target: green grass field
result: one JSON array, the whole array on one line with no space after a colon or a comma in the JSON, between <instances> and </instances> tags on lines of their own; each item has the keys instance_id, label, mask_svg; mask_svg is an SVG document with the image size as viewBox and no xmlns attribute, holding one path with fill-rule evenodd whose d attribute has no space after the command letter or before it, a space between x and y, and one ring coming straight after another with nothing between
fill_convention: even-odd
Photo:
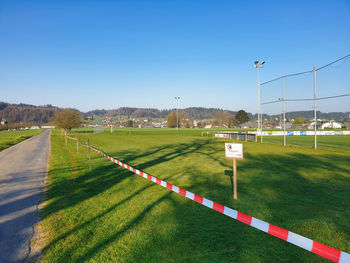
<instances>
[{"instance_id":1,"label":"green grass field","mask_svg":"<svg viewBox=\"0 0 350 263\"><path fill-rule=\"evenodd\" d=\"M334 136L326 135L321 136L317 136L317 148L320 149L350 152L350 135L338 135ZM314 148L314 140L315 140L314 136L286 136L287 145L294 146L309 148ZM283 136L263 136L263 142L278 144L283 145ZM259 141L260 143L260 136Z\"/></svg>"},{"instance_id":2,"label":"green grass field","mask_svg":"<svg viewBox=\"0 0 350 263\"><path fill-rule=\"evenodd\" d=\"M329 262L318 256L209 209L142 178L92 152L92 172L89 171L88 150L82 147L77 155L75 142L69 140L68 147L59 131L54 131L52 135L49 177L50 185L44 210L40 213L46 245L43 251L43 262ZM232 160L224 158L224 140L201 136L201 130L137 129L123 129L112 133L93 134L88 132L74 133L84 143L89 137L91 145L120 160L163 180L252 216L341 250L350 252L350 189L350 154L345 152L323 151L294 147L285 147L275 144L244 143L244 159L238 161L238 200L234 201L232 197Z\"/></svg>"},{"instance_id":3,"label":"green grass field","mask_svg":"<svg viewBox=\"0 0 350 263\"><path fill-rule=\"evenodd\" d=\"M0 151L12 146L31 137L36 135L42 132L44 130L23 130L19 131L0 131Z\"/></svg>"}]
</instances>

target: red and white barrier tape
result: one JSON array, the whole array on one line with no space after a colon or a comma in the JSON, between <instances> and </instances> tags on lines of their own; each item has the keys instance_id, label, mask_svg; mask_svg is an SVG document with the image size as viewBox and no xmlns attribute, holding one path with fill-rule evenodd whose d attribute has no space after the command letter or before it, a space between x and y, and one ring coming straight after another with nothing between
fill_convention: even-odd
<instances>
[{"instance_id":1,"label":"red and white barrier tape","mask_svg":"<svg viewBox=\"0 0 350 263\"><path fill-rule=\"evenodd\" d=\"M346 263L350 263L350 254L345 252L328 246L318 242L281 228L235 210L190 192L145 173L119 161L92 147L88 146L89 147L104 157L117 164L146 179L173 191L207 207L232 218L279 238L302 248L316 254L335 262Z\"/></svg>"}]
</instances>

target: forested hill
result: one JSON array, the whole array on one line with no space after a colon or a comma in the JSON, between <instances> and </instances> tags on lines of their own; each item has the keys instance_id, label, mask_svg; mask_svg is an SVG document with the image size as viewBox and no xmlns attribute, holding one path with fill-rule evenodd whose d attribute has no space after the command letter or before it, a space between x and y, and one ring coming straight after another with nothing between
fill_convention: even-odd
<instances>
[{"instance_id":1,"label":"forested hill","mask_svg":"<svg viewBox=\"0 0 350 263\"><path fill-rule=\"evenodd\" d=\"M0 120L5 119L9 124L22 123L26 123L31 124L40 125L48 123L53 116L54 116L55 112L59 110L58 108L51 105L39 106L30 105L26 104L9 104L4 102L0 102Z\"/></svg>"},{"instance_id":2,"label":"forested hill","mask_svg":"<svg viewBox=\"0 0 350 263\"><path fill-rule=\"evenodd\" d=\"M165 118L171 111L177 109L167 110L160 110L153 108L143 108L121 107L121 108L110 110L95 110L85 113L85 116L97 115L101 117L105 117L106 116L111 117L120 116L124 116L136 118ZM183 109L179 109L179 111L183 111L186 117L190 119L200 120L207 119L214 119L217 111L223 109L215 108L193 107ZM326 113L317 111L317 118L322 119L331 119L339 121L350 118L350 112L332 112ZM286 118L290 119L294 119L298 117L304 117L302 118L312 119L314 115L314 110L308 111L302 111L286 112ZM258 115L254 114L248 113L249 119L256 119ZM267 117L279 118L281 114L275 115L265 115L264 113L264 118ZM223 110L231 115L235 115L239 109L237 111Z\"/></svg>"},{"instance_id":3,"label":"forested hill","mask_svg":"<svg viewBox=\"0 0 350 263\"><path fill-rule=\"evenodd\" d=\"M51 105L37 106L25 104L11 104L3 102L0 102L0 120L4 119L7 120L9 124L20 123L19 122L40 125L48 123L57 111L62 110L59 108ZM122 107L121 108L109 110L95 110L84 113L81 113L86 117L96 115L102 117L102 118L107 117L126 116L130 118L165 118L171 111L177 109L171 109L161 110L153 108L144 108ZM217 111L222 109L215 108L193 107L178 110L184 112L186 117L190 119L200 120L207 119L214 119ZM350 112L333 112L327 113L317 112L317 117L321 119L331 119L339 121L343 121L350 118ZM302 117L312 119L314 112L312 111L298 111L294 112L288 112L285 116L289 119L294 119L297 117ZM250 119L256 119L256 114L247 113ZM228 114L235 115L236 111L225 110ZM270 117L280 117L280 115L273 115Z\"/></svg>"}]
</instances>

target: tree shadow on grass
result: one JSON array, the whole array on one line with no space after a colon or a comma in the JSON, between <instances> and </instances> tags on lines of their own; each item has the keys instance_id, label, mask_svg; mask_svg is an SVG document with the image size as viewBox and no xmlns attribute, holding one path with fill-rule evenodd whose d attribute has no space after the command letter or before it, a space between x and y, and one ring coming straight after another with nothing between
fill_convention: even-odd
<instances>
[{"instance_id":1,"label":"tree shadow on grass","mask_svg":"<svg viewBox=\"0 0 350 263\"><path fill-rule=\"evenodd\" d=\"M78 176L67 177L63 179L56 180L50 184L50 188L48 192L48 203L40 216L43 218L62 209L65 209L74 206L79 203L100 193L105 191L114 185L119 183L129 175L127 171L120 171L116 172L114 164L108 164L94 169L90 172L83 174L79 174L79 168L74 171L80 175ZM51 170L51 174L66 174L72 171L70 167L60 168Z\"/></svg>"},{"instance_id":2,"label":"tree shadow on grass","mask_svg":"<svg viewBox=\"0 0 350 263\"><path fill-rule=\"evenodd\" d=\"M137 225L141 223L144 218L152 209L153 208L159 204L164 200L170 196L171 192L168 192L168 193L158 199L154 202L143 209L141 213L140 213L134 218L125 224L123 228L118 231L114 232L112 229L113 234L105 238L97 244L91 248L83 255L72 261L73 262L84 262L91 259L95 254L99 253L102 249L106 247L111 243L120 238L123 234L127 232L133 228Z\"/></svg>"},{"instance_id":3,"label":"tree shadow on grass","mask_svg":"<svg viewBox=\"0 0 350 263\"><path fill-rule=\"evenodd\" d=\"M88 199L100 194L113 187L132 175L131 172L108 162L94 169L90 172L83 172L87 169L82 167L82 164L78 162L73 168L69 163L66 165L60 165L56 168L50 170L50 174L52 178L48 195L47 205L41 214L41 218L44 219L61 210L65 210L83 202ZM98 219L108 213L113 211L117 207L134 196L140 194L141 190L126 198L124 201L114 205L93 218L86 221L81 224L74 227L70 230L57 236L45 247L44 252L53 247L56 243L77 231L93 221ZM195 145L180 144L173 152L162 155L151 161L144 163L142 167L148 168L159 163L167 161L189 152L192 152L204 145ZM147 152L134 157L137 159L149 154ZM152 151L151 154L157 152L161 151L163 147ZM102 158L94 156L91 160ZM129 157L129 162L133 159ZM65 177L60 177L60 175L65 175ZM172 179L171 176L167 178Z\"/></svg>"}]
</instances>

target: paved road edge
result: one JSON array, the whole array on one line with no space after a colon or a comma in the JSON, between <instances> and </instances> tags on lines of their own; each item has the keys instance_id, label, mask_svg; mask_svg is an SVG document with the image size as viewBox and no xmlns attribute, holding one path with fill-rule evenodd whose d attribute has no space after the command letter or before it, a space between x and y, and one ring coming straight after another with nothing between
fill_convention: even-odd
<instances>
[{"instance_id":1,"label":"paved road edge","mask_svg":"<svg viewBox=\"0 0 350 263\"><path fill-rule=\"evenodd\" d=\"M45 206L45 202L47 198L47 192L49 184L48 174L49 170L49 166L51 153L51 130L48 131L50 132L49 139L49 154L47 162L46 171L43 184L41 188L42 190L41 191L40 200L36 207L37 207L37 211L36 216L38 219L38 223L36 223L33 227L33 233L29 246L29 253L24 261L24 263L35 262L40 262L42 257L42 251L45 246L44 235L41 224L40 212Z\"/></svg>"}]
</instances>

